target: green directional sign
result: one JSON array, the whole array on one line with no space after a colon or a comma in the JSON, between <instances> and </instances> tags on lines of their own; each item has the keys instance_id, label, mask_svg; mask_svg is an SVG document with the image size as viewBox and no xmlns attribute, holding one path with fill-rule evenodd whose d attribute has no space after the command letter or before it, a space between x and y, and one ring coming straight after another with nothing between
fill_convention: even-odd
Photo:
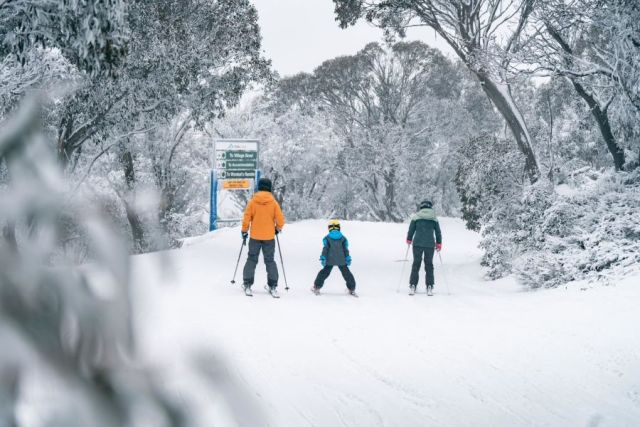
<instances>
[{"instance_id":1,"label":"green directional sign","mask_svg":"<svg viewBox=\"0 0 640 427\"><path fill-rule=\"evenodd\" d=\"M257 167L257 160L250 161L252 160L246 161L240 161L226 160L225 170L255 170Z\"/></svg>"},{"instance_id":2,"label":"green directional sign","mask_svg":"<svg viewBox=\"0 0 640 427\"><path fill-rule=\"evenodd\" d=\"M257 162L249 160L250 161L238 161L224 160L220 160L216 162L216 167L219 171L226 170L237 170L235 171L244 170L255 170L257 167Z\"/></svg>"},{"instance_id":3,"label":"green directional sign","mask_svg":"<svg viewBox=\"0 0 640 427\"><path fill-rule=\"evenodd\" d=\"M236 171L232 170L223 170L219 173L221 179L253 179L255 176L255 170L240 170Z\"/></svg>"},{"instance_id":4,"label":"green directional sign","mask_svg":"<svg viewBox=\"0 0 640 427\"><path fill-rule=\"evenodd\" d=\"M226 180L239 180L254 179L258 165L258 146L259 142L256 140L215 140L215 168L217 171L219 179ZM236 189L232 186L228 186L228 189Z\"/></svg>"},{"instance_id":5,"label":"green directional sign","mask_svg":"<svg viewBox=\"0 0 640 427\"><path fill-rule=\"evenodd\" d=\"M243 161L251 160L257 161L257 151L227 151L223 153L226 160Z\"/></svg>"}]
</instances>

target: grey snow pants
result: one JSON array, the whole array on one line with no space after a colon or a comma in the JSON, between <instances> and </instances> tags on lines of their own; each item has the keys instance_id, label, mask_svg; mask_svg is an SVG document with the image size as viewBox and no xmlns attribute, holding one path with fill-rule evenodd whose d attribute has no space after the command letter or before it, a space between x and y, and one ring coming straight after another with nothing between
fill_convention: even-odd
<instances>
[{"instance_id":1,"label":"grey snow pants","mask_svg":"<svg viewBox=\"0 0 640 427\"><path fill-rule=\"evenodd\" d=\"M413 261L410 278L410 285L415 286L418 284L420 267L424 258L425 269L426 273L426 285L433 287L434 285L434 271L433 260L435 248L431 247L423 247L413 246Z\"/></svg>"},{"instance_id":2,"label":"grey snow pants","mask_svg":"<svg viewBox=\"0 0 640 427\"><path fill-rule=\"evenodd\" d=\"M261 240L249 239L248 250L248 257L243 270L243 281L245 285L253 286L256 266L257 266L260 252L262 249L263 257L267 272L267 283L269 287L273 288L277 287L278 279L278 271L276 263L274 259L275 253L275 240Z\"/></svg>"},{"instance_id":3,"label":"grey snow pants","mask_svg":"<svg viewBox=\"0 0 640 427\"><path fill-rule=\"evenodd\" d=\"M337 266L345 280L347 288L352 291L354 291L356 287L356 284L354 276L346 265ZM314 286L318 289L322 288L326 279L327 279L331 272L334 266L330 265L325 265L319 272L314 282Z\"/></svg>"}]
</instances>

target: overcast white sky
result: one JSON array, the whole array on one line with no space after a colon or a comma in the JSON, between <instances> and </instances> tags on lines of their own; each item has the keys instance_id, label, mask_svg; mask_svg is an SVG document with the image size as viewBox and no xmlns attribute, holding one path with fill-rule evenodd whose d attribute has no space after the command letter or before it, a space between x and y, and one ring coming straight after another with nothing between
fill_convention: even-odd
<instances>
[{"instance_id":1,"label":"overcast white sky","mask_svg":"<svg viewBox=\"0 0 640 427\"><path fill-rule=\"evenodd\" d=\"M266 57L272 60L274 69L284 76L295 74L302 71L310 72L324 61L338 56L356 53L370 41L382 41L383 35L382 30L370 26L365 22L359 22L356 26L343 30L339 28L334 16L334 5L332 0L252 0L259 13L259 22L263 38L263 48ZM451 51L441 39L436 39L432 29L414 29L408 36L409 40L417 39L442 50L450 55Z\"/></svg>"}]
</instances>

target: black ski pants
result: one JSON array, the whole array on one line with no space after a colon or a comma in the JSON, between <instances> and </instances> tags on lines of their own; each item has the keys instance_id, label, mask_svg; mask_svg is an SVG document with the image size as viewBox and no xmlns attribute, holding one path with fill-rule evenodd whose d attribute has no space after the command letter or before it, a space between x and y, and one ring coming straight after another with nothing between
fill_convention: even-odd
<instances>
[{"instance_id":1,"label":"black ski pants","mask_svg":"<svg viewBox=\"0 0 640 427\"><path fill-rule=\"evenodd\" d=\"M260 251L263 253L263 257L267 272L267 283L269 287L276 288L278 281L278 271L276 263L274 259L275 251L275 240L261 240L249 239L248 250L248 257L243 270L243 280L244 284L251 285L254 283L255 270L258 262Z\"/></svg>"},{"instance_id":2,"label":"black ski pants","mask_svg":"<svg viewBox=\"0 0 640 427\"><path fill-rule=\"evenodd\" d=\"M326 265L319 271L316 278L314 282L314 286L319 289L322 288L325 281L329 276L334 266L330 265ZM356 288L355 278L349 269L345 264L341 266L337 266L340 270L344 279L345 279L347 288L352 291Z\"/></svg>"},{"instance_id":3,"label":"black ski pants","mask_svg":"<svg viewBox=\"0 0 640 427\"><path fill-rule=\"evenodd\" d=\"M425 247L413 246L413 261L410 278L410 285L417 286L419 279L419 271L423 258L426 272L426 286L434 286L434 271L433 260L435 247Z\"/></svg>"}]
</instances>

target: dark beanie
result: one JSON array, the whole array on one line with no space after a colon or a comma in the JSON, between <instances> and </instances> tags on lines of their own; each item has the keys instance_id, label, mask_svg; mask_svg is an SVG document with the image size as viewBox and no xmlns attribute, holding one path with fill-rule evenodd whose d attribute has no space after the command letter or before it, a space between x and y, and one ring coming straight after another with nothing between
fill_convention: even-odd
<instances>
[{"instance_id":1,"label":"dark beanie","mask_svg":"<svg viewBox=\"0 0 640 427\"><path fill-rule=\"evenodd\" d=\"M434 206L430 200L424 200L420 203L419 207L420 209L431 208Z\"/></svg>"},{"instance_id":2,"label":"dark beanie","mask_svg":"<svg viewBox=\"0 0 640 427\"><path fill-rule=\"evenodd\" d=\"M266 191L271 192L272 190L272 183L270 179L266 178L260 178L259 182L258 183L258 191Z\"/></svg>"}]
</instances>

